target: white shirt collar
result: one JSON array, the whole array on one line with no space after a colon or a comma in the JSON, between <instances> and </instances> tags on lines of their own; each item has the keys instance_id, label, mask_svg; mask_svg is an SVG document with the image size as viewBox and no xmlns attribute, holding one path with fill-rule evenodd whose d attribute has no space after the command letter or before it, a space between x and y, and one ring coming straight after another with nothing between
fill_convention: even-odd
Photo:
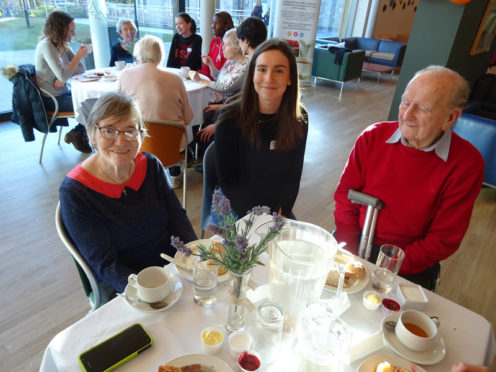
<instances>
[{"instance_id":1,"label":"white shirt collar","mask_svg":"<svg viewBox=\"0 0 496 372\"><path fill-rule=\"evenodd\" d=\"M437 156L446 162L448 158L451 140L452 131L448 128L443 134L441 138L432 145L426 148L422 148L421 150L427 152L434 150ZM390 144L395 143L399 141L406 146L411 147L401 134L401 129L397 128L393 135L385 142Z\"/></svg>"}]
</instances>

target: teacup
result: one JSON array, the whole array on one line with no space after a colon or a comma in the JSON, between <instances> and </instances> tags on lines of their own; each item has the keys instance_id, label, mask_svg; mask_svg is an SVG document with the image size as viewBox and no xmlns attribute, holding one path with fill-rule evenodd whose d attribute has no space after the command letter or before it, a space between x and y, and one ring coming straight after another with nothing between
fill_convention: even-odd
<instances>
[{"instance_id":1,"label":"teacup","mask_svg":"<svg viewBox=\"0 0 496 372\"><path fill-rule=\"evenodd\" d=\"M92 44L88 43L84 43L86 44L82 44L86 47L88 54L89 54L93 52L93 48Z\"/></svg>"},{"instance_id":2,"label":"teacup","mask_svg":"<svg viewBox=\"0 0 496 372\"><path fill-rule=\"evenodd\" d=\"M168 272L164 268L156 266L152 266L142 270L137 274L131 274L128 278L129 285L136 288L139 299L145 302L150 303L158 302L164 299L170 293L170 280Z\"/></svg>"},{"instance_id":3,"label":"teacup","mask_svg":"<svg viewBox=\"0 0 496 372\"><path fill-rule=\"evenodd\" d=\"M123 70L125 68L126 64L126 62L124 61L115 61L115 65L118 70Z\"/></svg>"},{"instance_id":4,"label":"teacup","mask_svg":"<svg viewBox=\"0 0 496 372\"><path fill-rule=\"evenodd\" d=\"M187 78L188 78L190 70L190 67L186 66L182 66L180 69L181 75L182 77Z\"/></svg>"},{"instance_id":5,"label":"teacup","mask_svg":"<svg viewBox=\"0 0 496 372\"><path fill-rule=\"evenodd\" d=\"M440 333L438 329L439 325L439 320L435 317L432 318L421 312L414 310L406 310L401 313L395 327L395 334L399 341L406 347L415 351L425 351L433 348L440 342Z\"/></svg>"}]
</instances>

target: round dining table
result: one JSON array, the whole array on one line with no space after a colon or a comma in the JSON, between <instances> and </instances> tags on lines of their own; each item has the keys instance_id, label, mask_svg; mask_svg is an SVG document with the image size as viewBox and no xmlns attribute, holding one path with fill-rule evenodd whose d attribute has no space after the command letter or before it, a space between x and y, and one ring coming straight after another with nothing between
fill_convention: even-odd
<instances>
[{"instance_id":1,"label":"round dining table","mask_svg":"<svg viewBox=\"0 0 496 372\"><path fill-rule=\"evenodd\" d=\"M83 74L77 75L71 78L70 82L73 106L76 114L76 119L80 115L86 116L85 110L82 107L83 102L89 99L98 98L106 93L117 91L119 70L114 67L110 68L101 68L87 71ZM209 88L197 82L182 77L182 78L194 115L192 120L187 127L188 143L192 141L193 136L192 131L192 126L201 125L203 122L203 110L212 99L212 94ZM180 69L174 68L163 68L167 71L176 74L180 76ZM92 77L97 73L103 75L100 77Z\"/></svg>"},{"instance_id":2,"label":"round dining table","mask_svg":"<svg viewBox=\"0 0 496 372\"><path fill-rule=\"evenodd\" d=\"M157 372L159 366L179 357L192 360L194 355L205 355L201 345L201 331L207 327L215 326L224 327L227 315L230 297L227 282L218 285L215 303L206 307L194 303L191 282L181 274L172 263L165 267L180 283L177 288L182 292L174 305L162 311L144 311L131 304L123 297L117 297L56 335L45 350L40 371L79 371L78 357L81 353L135 323L141 323L155 340L152 347L120 367L119 371ZM441 319L440 330L445 350L443 354L431 355L419 364L426 372L445 372L450 370L451 365L461 360L467 363L489 365L496 355L495 337L492 325L484 317L429 291L425 290L428 303L423 312L431 316L437 315ZM385 334L380 325L387 316L382 310L370 311L362 305L362 294L371 289L372 285L368 280L360 291L347 293L350 306L340 317L352 330L351 346L348 355L341 360L341 372L365 371L359 368L361 364L381 355L394 355L398 354L387 341L393 334ZM278 372L293 372L317 371L313 366L307 368L298 347L283 347L276 361L272 364L263 364L259 372L265 371ZM252 281L254 286L260 286L248 296L252 302L263 301L269 279L269 255L263 252L261 259L265 266L259 265L253 269ZM228 345L224 341L220 353L215 357L221 360L218 364L227 365L227 369L209 368L208 372L238 371L237 362L230 355ZM257 321L254 312L249 312L247 318L247 330L252 332ZM254 228L267 222L270 217L263 216L255 218ZM322 299L328 299L334 296L334 292L324 289ZM249 244L255 244L260 238L256 233L249 236ZM364 261L368 276L373 269L373 265ZM412 284L404 279L398 277L399 283ZM318 371L329 370L325 368Z\"/></svg>"}]
</instances>

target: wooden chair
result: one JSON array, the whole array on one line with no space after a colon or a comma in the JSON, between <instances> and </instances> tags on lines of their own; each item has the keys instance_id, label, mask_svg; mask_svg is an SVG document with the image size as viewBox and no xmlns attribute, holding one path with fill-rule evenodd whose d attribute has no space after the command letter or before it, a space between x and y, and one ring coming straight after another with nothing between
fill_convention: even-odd
<instances>
[{"instance_id":1,"label":"wooden chair","mask_svg":"<svg viewBox=\"0 0 496 372\"><path fill-rule=\"evenodd\" d=\"M84 291L89 299L91 309L90 312L94 311L102 305L102 293L99 285L93 272L72 242L71 238L69 236L61 218L60 203L58 203L56 209L55 221L58 234L63 243L73 257L81 279Z\"/></svg>"},{"instance_id":2,"label":"wooden chair","mask_svg":"<svg viewBox=\"0 0 496 372\"><path fill-rule=\"evenodd\" d=\"M148 136L144 138L141 148L142 151L148 152L154 154L161 162L166 169L176 165L183 165L183 208L186 209L186 196L188 152L186 146L184 150L184 157L182 154L182 139L187 137L186 127L178 123L163 121L158 121L144 120L148 131Z\"/></svg>"}]
</instances>

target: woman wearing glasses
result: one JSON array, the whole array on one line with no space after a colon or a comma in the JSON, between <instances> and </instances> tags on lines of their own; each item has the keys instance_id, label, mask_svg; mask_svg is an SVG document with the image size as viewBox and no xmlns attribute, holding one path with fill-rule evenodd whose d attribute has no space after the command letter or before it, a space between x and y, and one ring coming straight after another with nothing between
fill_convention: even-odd
<instances>
[{"instance_id":1,"label":"woman wearing glasses","mask_svg":"<svg viewBox=\"0 0 496 372\"><path fill-rule=\"evenodd\" d=\"M196 239L196 235L186 214L169 183L164 168L156 157L150 154L138 152L146 132L139 108L135 100L121 93L110 93L97 101L89 116L88 123L88 134L96 152L69 172L60 186L60 198L62 219L72 240L99 280L108 290L110 298L116 291L121 292L125 289L129 275L149 266L163 265L164 261L159 257L162 252L174 255L176 250L170 246L170 235L179 236L183 241L188 242Z\"/></svg>"}]
</instances>

